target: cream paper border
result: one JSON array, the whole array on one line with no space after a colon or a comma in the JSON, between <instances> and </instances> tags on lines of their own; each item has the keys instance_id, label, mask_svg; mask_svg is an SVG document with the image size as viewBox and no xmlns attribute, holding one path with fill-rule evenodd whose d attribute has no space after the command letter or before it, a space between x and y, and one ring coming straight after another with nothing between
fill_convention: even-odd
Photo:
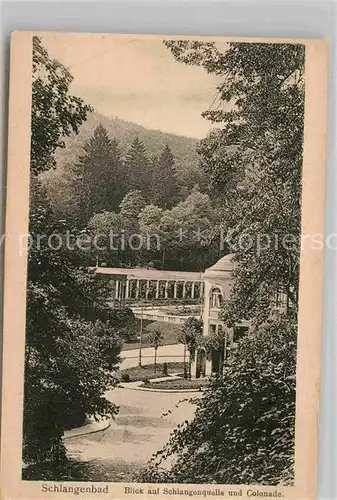
<instances>
[{"instance_id":1,"label":"cream paper border","mask_svg":"<svg viewBox=\"0 0 337 500\"><path fill-rule=\"evenodd\" d=\"M88 486L92 484L103 487L108 485L108 494L43 493L42 484L62 484L57 482L21 481L21 457L25 324L27 252L19 253L19 236L28 233L31 87L32 36L44 32L13 32L11 42L8 163L4 300L3 385L1 443L1 486L3 499L71 498L147 498L147 487L143 484L144 494L131 495L124 493L124 487L130 483L109 483L65 482L65 485ZM248 491L272 492L276 490L282 497L300 499L317 498L318 412L320 378L322 303L323 251L310 249L310 242L305 240L301 259L297 387L295 476L295 486L278 488L261 486L199 485L166 485L171 488L188 488L192 490L222 490L225 495L219 498L228 498L228 490L242 491L245 498ZM73 37L107 37L177 39L209 40L222 42L235 41L274 43L300 43L306 46L306 90L302 214L302 235L323 234L325 198L325 162L328 44L324 40L209 37L158 35L110 35L74 33ZM164 492L165 485L154 485L160 488L160 494L154 497L170 498ZM189 498L176 494L173 498Z\"/></svg>"}]
</instances>

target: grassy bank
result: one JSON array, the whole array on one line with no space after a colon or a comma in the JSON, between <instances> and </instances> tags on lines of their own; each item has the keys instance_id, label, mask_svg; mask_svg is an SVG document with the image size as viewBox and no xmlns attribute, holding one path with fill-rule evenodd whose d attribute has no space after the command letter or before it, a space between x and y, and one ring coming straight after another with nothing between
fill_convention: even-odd
<instances>
[{"instance_id":1,"label":"grassy bank","mask_svg":"<svg viewBox=\"0 0 337 500\"><path fill-rule=\"evenodd\" d=\"M158 321L152 322L148 321L143 321L143 325L142 344L143 347L150 347L150 344L148 336L151 331L158 330L162 333L163 337L162 345L172 345L177 343L177 336L179 328L175 325ZM139 348L139 341L135 342L123 344L123 351L135 349ZM140 329L140 325L138 325L138 332ZM138 324L141 322L137 319Z\"/></svg>"},{"instance_id":2,"label":"grassy bank","mask_svg":"<svg viewBox=\"0 0 337 500\"><path fill-rule=\"evenodd\" d=\"M137 381L144 381L165 376L163 372L163 366L162 362L157 364L156 373L154 370L154 364L150 364L141 366L132 367L119 371L119 377L121 381L127 374L130 382ZM169 375L176 373L182 373L184 369L184 362L170 362L166 363Z\"/></svg>"}]
</instances>

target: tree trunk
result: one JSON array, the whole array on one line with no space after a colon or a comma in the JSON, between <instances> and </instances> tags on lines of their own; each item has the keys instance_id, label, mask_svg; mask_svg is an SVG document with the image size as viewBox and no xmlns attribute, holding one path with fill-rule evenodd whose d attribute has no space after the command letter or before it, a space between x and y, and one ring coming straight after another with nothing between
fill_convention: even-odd
<instances>
[{"instance_id":1,"label":"tree trunk","mask_svg":"<svg viewBox=\"0 0 337 500\"><path fill-rule=\"evenodd\" d=\"M155 348L154 364L154 373L156 373L157 367L157 349Z\"/></svg>"}]
</instances>

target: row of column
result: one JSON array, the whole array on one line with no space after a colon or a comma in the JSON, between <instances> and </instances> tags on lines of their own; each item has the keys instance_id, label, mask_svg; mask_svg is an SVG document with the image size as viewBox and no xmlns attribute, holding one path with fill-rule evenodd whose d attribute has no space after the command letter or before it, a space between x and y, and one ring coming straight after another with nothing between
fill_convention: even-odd
<instances>
[{"instance_id":1,"label":"row of column","mask_svg":"<svg viewBox=\"0 0 337 500\"><path fill-rule=\"evenodd\" d=\"M145 289L145 300L147 300L151 291L150 283L155 281L154 299L160 299L160 283L165 283L164 292L162 298L167 299L169 298L169 284L173 282L174 283L173 292L173 299L178 299L178 286L180 282L183 285L181 298L186 298L187 292L187 284L191 284L191 289L190 298L192 299L200 297L202 284L198 281L184 281L162 280L145 280L137 279L139 280L131 279L133 280L126 279L125 281L115 280L114 293L114 298L117 300L122 298L127 299L133 298L137 299L140 298L141 282L146 282ZM136 282L134 298L132 297L131 282ZM199 289L198 297L196 297L196 290Z\"/></svg>"}]
</instances>

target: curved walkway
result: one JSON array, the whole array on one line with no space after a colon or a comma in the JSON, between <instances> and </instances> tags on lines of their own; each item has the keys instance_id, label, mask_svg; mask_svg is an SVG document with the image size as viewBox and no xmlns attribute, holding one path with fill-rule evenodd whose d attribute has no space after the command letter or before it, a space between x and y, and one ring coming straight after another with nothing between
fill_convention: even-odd
<instances>
[{"instance_id":1,"label":"curved walkway","mask_svg":"<svg viewBox=\"0 0 337 500\"><path fill-rule=\"evenodd\" d=\"M87 462L96 481L131 481L134 473L141 469L154 453L158 451L168 440L171 433L179 423L192 418L195 410L195 405L189 400L199 396L186 393L169 393L133 390L125 388L116 388L106 394L107 398L119 407L119 413L106 430L92 434L79 436L66 440L66 446L70 456L83 462Z\"/></svg>"},{"instance_id":2,"label":"curved walkway","mask_svg":"<svg viewBox=\"0 0 337 500\"><path fill-rule=\"evenodd\" d=\"M108 418L102 418L97 421L93 420L83 426L64 431L63 440L69 439L75 437L83 436L95 433L101 431L106 430L111 424L111 420Z\"/></svg>"}]
</instances>

